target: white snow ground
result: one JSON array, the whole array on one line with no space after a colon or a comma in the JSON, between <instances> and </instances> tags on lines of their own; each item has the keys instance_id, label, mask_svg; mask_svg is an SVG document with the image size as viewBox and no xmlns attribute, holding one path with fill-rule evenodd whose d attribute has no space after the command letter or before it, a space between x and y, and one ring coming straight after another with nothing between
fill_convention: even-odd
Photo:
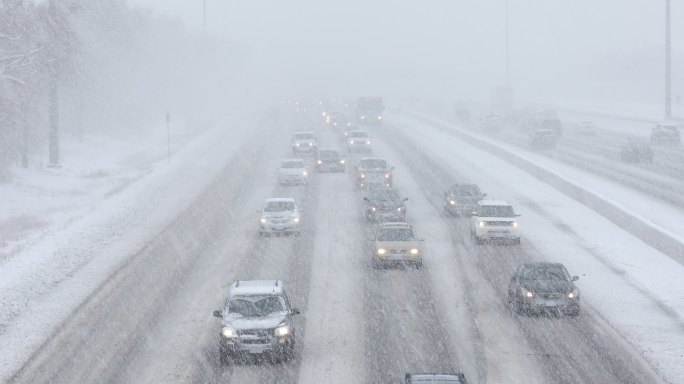
<instances>
[{"instance_id":1,"label":"white snow ground","mask_svg":"<svg viewBox=\"0 0 684 384\"><path fill-rule=\"evenodd\" d=\"M0 186L5 203L0 211L0 221L5 242L0 244L0 343L0 382L4 381L54 332L54 327L62 321L109 276L187 206L202 191L249 136L251 121L246 124L237 116L205 127L193 126L187 123L173 127L171 162L167 158L166 132L139 139L133 144L102 137L87 137L83 145L66 140L62 150L63 164L61 169L16 171L11 182ZM21 231L16 231L17 221L27 223Z\"/></svg>"},{"instance_id":2,"label":"white snow ground","mask_svg":"<svg viewBox=\"0 0 684 384\"><path fill-rule=\"evenodd\" d=\"M493 198L509 200L521 215L523 237L551 260L563 262L573 274L579 274L583 300L588 303L631 344L667 379L679 383L684 377L684 299L684 266L650 247L586 207L567 197L523 171L434 127L406 117L392 117L387 122L397 122L393 126L411 137L416 145L475 182ZM640 214L661 224L673 223L673 231L678 231L684 215L670 207L666 210L656 212L659 202L645 196L636 196L626 187L600 179L591 174L545 159L536 159L534 154L524 153L514 147L509 149L570 179L600 194L622 206L633 207ZM544 212L553 212L550 217ZM535 208L544 207L544 211Z\"/></svg>"}]
</instances>

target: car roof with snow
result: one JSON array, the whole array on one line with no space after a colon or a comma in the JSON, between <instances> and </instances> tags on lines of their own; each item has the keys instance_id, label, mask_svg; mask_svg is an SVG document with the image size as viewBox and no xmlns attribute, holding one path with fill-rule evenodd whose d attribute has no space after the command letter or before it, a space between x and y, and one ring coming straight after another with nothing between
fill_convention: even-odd
<instances>
[{"instance_id":1,"label":"car roof with snow","mask_svg":"<svg viewBox=\"0 0 684 384\"><path fill-rule=\"evenodd\" d=\"M283 283L281 280L239 280L230 285L229 296L238 296L261 295L271 295L273 294L282 295L284 290Z\"/></svg>"},{"instance_id":2,"label":"car roof with snow","mask_svg":"<svg viewBox=\"0 0 684 384\"><path fill-rule=\"evenodd\" d=\"M271 202L295 202L295 199L293 198L267 198L266 201L266 203Z\"/></svg>"},{"instance_id":3,"label":"car roof with snow","mask_svg":"<svg viewBox=\"0 0 684 384\"><path fill-rule=\"evenodd\" d=\"M487 206L510 206L511 204L504 200L482 200L478 202L478 205Z\"/></svg>"},{"instance_id":4,"label":"car roof with snow","mask_svg":"<svg viewBox=\"0 0 684 384\"><path fill-rule=\"evenodd\" d=\"M291 163L300 163L304 168L305 164L305 163L303 159L297 158L287 158L289 159L285 159L281 160L281 164L293 162Z\"/></svg>"}]
</instances>

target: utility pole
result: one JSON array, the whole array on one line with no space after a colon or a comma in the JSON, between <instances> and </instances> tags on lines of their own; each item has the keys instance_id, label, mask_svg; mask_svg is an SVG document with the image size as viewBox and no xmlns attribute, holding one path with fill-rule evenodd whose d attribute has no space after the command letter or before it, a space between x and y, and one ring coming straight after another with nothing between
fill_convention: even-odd
<instances>
[{"instance_id":1,"label":"utility pole","mask_svg":"<svg viewBox=\"0 0 684 384\"><path fill-rule=\"evenodd\" d=\"M59 137L59 127L58 122L59 118L58 101L58 83L59 67L60 63L53 63L49 76L48 82L49 116L49 127L48 142L49 159L48 168L60 168ZM49 13L52 20L51 21L54 26L56 15L56 8L55 0L50 0L48 6ZM53 36L53 44L57 43L56 39Z\"/></svg>"},{"instance_id":2,"label":"utility pole","mask_svg":"<svg viewBox=\"0 0 684 384\"><path fill-rule=\"evenodd\" d=\"M207 33L206 28L206 0L203 0L203 32L205 38Z\"/></svg>"},{"instance_id":3,"label":"utility pole","mask_svg":"<svg viewBox=\"0 0 684 384\"><path fill-rule=\"evenodd\" d=\"M665 117L667 118L671 117L671 52L670 19L670 0L666 0L666 58L665 99Z\"/></svg>"},{"instance_id":4,"label":"utility pole","mask_svg":"<svg viewBox=\"0 0 684 384\"><path fill-rule=\"evenodd\" d=\"M167 113L166 116L167 136L167 143L168 157L168 161L170 165L171 159L170 140L170 123L171 119L170 117L170 113Z\"/></svg>"},{"instance_id":5,"label":"utility pole","mask_svg":"<svg viewBox=\"0 0 684 384\"><path fill-rule=\"evenodd\" d=\"M510 86L510 67L509 32L509 0L506 0L505 5L505 57L506 83L505 83L507 87Z\"/></svg>"}]
</instances>

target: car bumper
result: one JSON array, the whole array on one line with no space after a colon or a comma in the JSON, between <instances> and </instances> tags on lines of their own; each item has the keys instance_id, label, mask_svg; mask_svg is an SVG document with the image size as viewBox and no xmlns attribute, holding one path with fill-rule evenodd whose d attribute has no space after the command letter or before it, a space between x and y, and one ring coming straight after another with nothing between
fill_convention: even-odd
<instances>
[{"instance_id":1,"label":"car bumper","mask_svg":"<svg viewBox=\"0 0 684 384\"><path fill-rule=\"evenodd\" d=\"M454 204L454 205L447 203L445 206L446 211L452 214L455 214L469 216L474 211L476 207L473 205L464 205Z\"/></svg>"},{"instance_id":2,"label":"car bumper","mask_svg":"<svg viewBox=\"0 0 684 384\"><path fill-rule=\"evenodd\" d=\"M298 153L312 153L316 152L317 148L316 146L302 146L298 147L292 147L293 152Z\"/></svg>"},{"instance_id":3,"label":"car bumper","mask_svg":"<svg viewBox=\"0 0 684 384\"><path fill-rule=\"evenodd\" d=\"M371 149L370 145L366 144L349 144L347 147L350 152L369 152L372 150Z\"/></svg>"},{"instance_id":4,"label":"car bumper","mask_svg":"<svg viewBox=\"0 0 684 384\"><path fill-rule=\"evenodd\" d=\"M366 217L370 220L381 222L404 221L406 218L405 211L402 211L402 213L394 212L379 212L367 211Z\"/></svg>"},{"instance_id":5,"label":"car bumper","mask_svg":"<svg viewBox=\"0 0 684 384\"><path fill-rule=\"evenodd\" d=\"M222 337L220 343L220 349L222 354L235 358L240 356L259 355L276 355L283 354L288 348L292 348L294 344L292 338L278 338L272 337L267 342L251 343L246 342L238 338L228 339Z\"/></svg>"},{"instance_id":6,"label":"car bumper","mask_svg":"<svg viewBox=\"0 0 684 384\"><path fill-rule=\"evenodd\" d=\"M308 177L306 176L302 176L299 175L295 176L280 176L279 179L279 183L282 184L304 184L308 183Z\"/></svg>"},{"instance_id":7,"label":"car bumper","mask_svg":"<svg viewBox=\"0 0 684 384\"><path fill-rule=\"evenodd\" d=\"M412 255L408 253L403 253L401 254L395 254L375 255L375 262L379 264L387 265L398 264L422 264L422 254Z\"/></svg>"},{"instance_id":8,"label":"car bumper","mask_svg":"<svg viewBox=\"0 0 684 384\"><path fill-rule=\"evenodd\" d=\"M494 240L516 240L520 238L519 230L509 227L486 227L482 228L478 227L475 231L476 236L481 239Z\"/></svg>"},{"instance_id":9,"label":"car bumper","mask_svg":"<svg viewBox=\"0 0 684 384\"><path fill-rule=\"evenodd\" d=\"M553 312L565 314L577 314L580 310L580 302L576 299L545 299L536 297L525 301L522 305L521 309L529 313L536 313Z\"/></svg>"},{"instance_id":10,"label":"car bumper","mask_svg":"<svg viewBox=\"0 0 684 384\"><path fill-rule=\"evenodd\" d=\"M318 165L317 164L317 168L319 172L344 172L346 168L345 169L345 165L337 163L329 164L324 164L326 163Z\"/></svg>"},{"instance_id":11,"label":"car bumper","mask_svg":"<svg viewBox=\"0 0 684 384\"><path fill-rule=\"evenodd\" d=\"M259 229L260 233L296 233L300 232L300 228L299 224L295 223L290 223L288 224L261 224Z\"/></svg>"}]
</instances>

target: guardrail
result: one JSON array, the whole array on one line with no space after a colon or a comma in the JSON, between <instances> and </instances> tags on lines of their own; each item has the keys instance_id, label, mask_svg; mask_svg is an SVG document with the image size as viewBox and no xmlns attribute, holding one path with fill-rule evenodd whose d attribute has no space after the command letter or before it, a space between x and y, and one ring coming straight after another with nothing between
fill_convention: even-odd
<instances>
[{"instance_id":1,"label":"guardrail","mask_svg":"<svg viewBox=\"0 0 684 384\"><path fill-rule=\"evenodd\" d=\"M610 118L614 119L636 121L640 122L655 123L662 121L664 117L658 117L641 115L623 114L618 113L595 110L587 110L574 108L558 107L558 110L572 113L581 114L606 118ZM684 118L676 117L674 116L669 119L677 121L684 124Z\"/></svg>"},{"instance_id":2,"label":"guardrail","mask_svg":"<svg viewBox=\"0 0 684 384\"><path fill-rule=\"evenodd\" d=\"M680 264L684 265L684 238L673 233L613 202L606 199L599 194L584 188L572 182L558 174L534 163L506 148L454 126L415 112L409 112L412 116L425 123L441 129L448 130L457 137L514 165L538 179L550 185L567 196L588 207L657 250L671 257Z\"/></svg>"}]
</instances>

